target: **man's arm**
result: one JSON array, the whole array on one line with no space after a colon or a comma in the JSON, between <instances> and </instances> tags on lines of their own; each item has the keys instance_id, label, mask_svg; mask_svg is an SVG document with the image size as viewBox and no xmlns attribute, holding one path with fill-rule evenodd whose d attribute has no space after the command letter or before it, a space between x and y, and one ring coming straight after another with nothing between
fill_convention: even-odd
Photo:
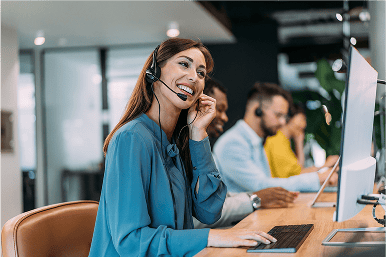
<instances>
[{"instance_id":1,"label":"man's arm","mask_svg":"<svg viewBox=\"0 0 386 258\"><path fill-rule=\"evenodd\" d=\"M218 221L213 224L209 225L200 222L194 218L193 219L194 224L194 228L211 228L228 227L233 226L244 218L248 215L253 212L253 208L248 193L239 193L237 194L227 194L227 196L224 203L222 212L221 217Z\"/></svg>"},{"instance_id":2,"label":"man's arm","mask_svg":"<svg viewBox=\"0 0 386 258\"><path fill-rule=\"evenodd\" d=\"M229 227L234 225L237 223L254 211L254 210L250 196L253 194L257 195L261 200L261 208L280 208L287 207L298 197L298 192L290 192L283 188L279 187L272 187L274 188L269 188L248 194L249 193L228 193L224 203L222 214L220 219L215 223L210 225L204 224L200 222L194 218L194 224L195 228L203 228L210 227L208 228Z\"/></svg>"},{"instance_id":3,"label":"man's arm","mask_svg":"<svg viewBox=\"0 0 386 258\"><path fill-rule=\"evenodd\" d=\"M221 138L217 141L214 147L214 153L218 162L220 172L224 181L227 185L230 192L251 192L260 190L271 187L281 187L291 191L317 191L320 187L320 182L318 174L316 172L294 176L287 178L273 178L271 177L268 163L263 160L266 159L265 153L254 152L246 141L241 137L234 136L221 140ZM269 168L264 169L265 165Z\"/></svg>"}]
</instances>

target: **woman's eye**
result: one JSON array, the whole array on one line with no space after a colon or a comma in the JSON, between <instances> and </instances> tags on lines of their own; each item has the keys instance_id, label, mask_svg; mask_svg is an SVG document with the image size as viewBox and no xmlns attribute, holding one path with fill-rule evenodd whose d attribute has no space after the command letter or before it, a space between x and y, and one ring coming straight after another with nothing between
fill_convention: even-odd
<instances>
[{"instance_id":1,"label":"woman's eye","mask_svg":"<svg viewBox=\"0 0 386 258\"><path fill-rule=\"evenodd\" d=\"M185 67L186 68L190 67L188 66L190 65L186 62L180 62L179 64Z\"/></svg>"},{"instance_id":2,"label":"woman's eye","mask_svg":"<svg viewBox=\"0 0 386 258\"><path fill-rule=\"evenodd\" d=\"M198 72L198 73L201 77L205 77L205 72L201 71Z\"/></svg>"}]
</instances>

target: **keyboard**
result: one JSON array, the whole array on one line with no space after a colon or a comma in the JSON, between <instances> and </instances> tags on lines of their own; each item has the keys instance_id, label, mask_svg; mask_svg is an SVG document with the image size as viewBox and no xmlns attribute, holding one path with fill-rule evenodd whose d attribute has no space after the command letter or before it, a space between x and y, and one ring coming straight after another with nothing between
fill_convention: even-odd
<instances>
[{"instance_id":1,"label":"keyboard","mask_svg":"<svg viewBox=\"0 0 386 258\"><path fill-rule=\"evenodd\" d=\"M300 225L292 225L276 226L271 229L268 234L276 238L278 242L273 242L270 244L259 243L257 246L248 249L247 252L259 252L282 253L295 253L300 247L310 233L313 229L314 225L312 224L302 224Z\"/></svg>"}]
</instances>

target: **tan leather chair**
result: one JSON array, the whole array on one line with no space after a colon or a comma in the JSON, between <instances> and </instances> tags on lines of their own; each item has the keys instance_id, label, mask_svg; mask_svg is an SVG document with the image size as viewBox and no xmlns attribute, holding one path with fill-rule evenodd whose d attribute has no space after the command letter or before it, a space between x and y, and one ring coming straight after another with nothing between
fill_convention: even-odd
<instances>
[{"instance_id":1,"label":"tan leather chair","mask_svg":"<svg viewBox=\"0 0 386 258\"><path fill-rule=\"evenodd\" d=\"M44 257L55 256L60 257L69 256L73 257L88 256L90 248L98 207L98 202L94 201L76 201L72 202L68 202L51 205L35 209L16 216L5 223L1 233L2 256L11 257L39 256Z\"/></svg>"}]
</instances>

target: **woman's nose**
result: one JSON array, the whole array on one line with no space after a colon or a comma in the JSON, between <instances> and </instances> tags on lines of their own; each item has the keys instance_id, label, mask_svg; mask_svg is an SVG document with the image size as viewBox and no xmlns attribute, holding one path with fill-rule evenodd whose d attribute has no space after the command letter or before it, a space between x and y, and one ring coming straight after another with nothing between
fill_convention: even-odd
<instances>
[{"instance_id":1,"label":"woman's nose","mask_svg":"<svg viewBox=\"0 0 386 258\"><path fill-rule=\"evenodd\" d=\"M188 74L188 80L193 82L197 82L196 81L198 77L198 76L197 72L192 69L191 69Z\"/></svg>"}]
</instances>

